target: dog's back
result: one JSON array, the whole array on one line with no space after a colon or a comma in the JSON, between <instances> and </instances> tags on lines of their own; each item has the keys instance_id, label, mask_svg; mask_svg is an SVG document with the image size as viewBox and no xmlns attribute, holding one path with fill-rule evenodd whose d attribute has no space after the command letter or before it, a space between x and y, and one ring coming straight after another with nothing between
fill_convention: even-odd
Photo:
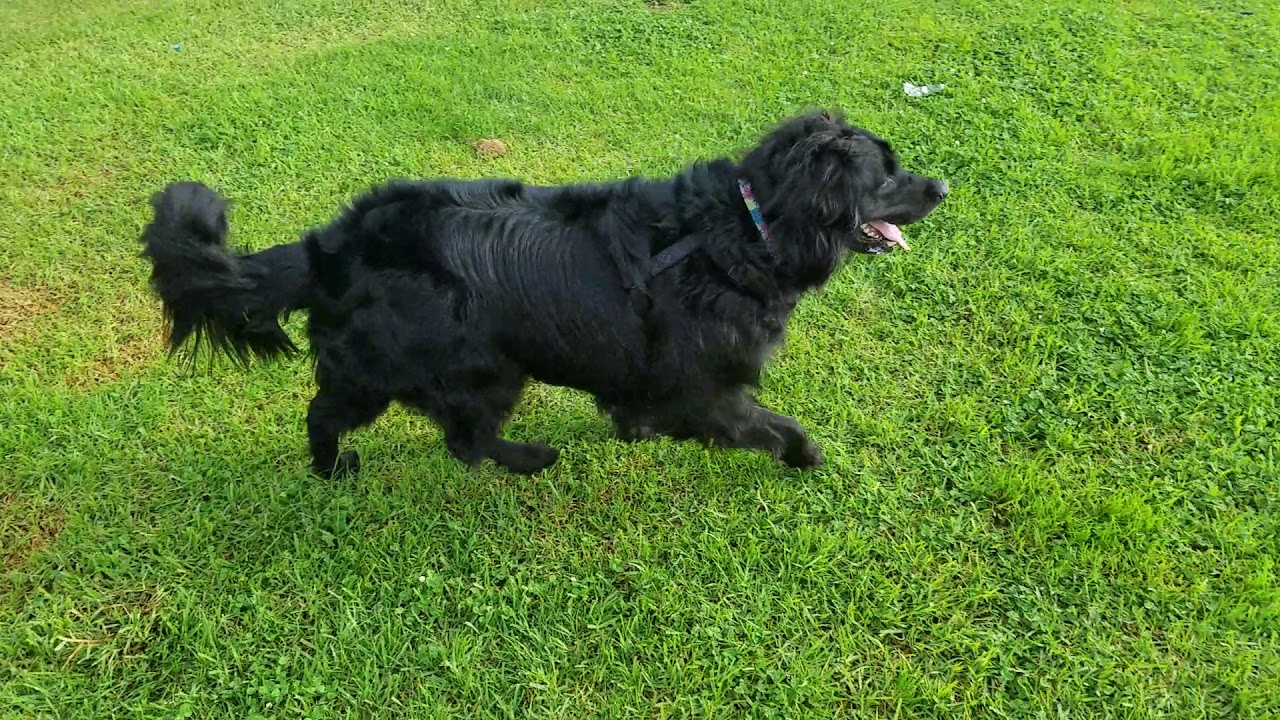
<instances>
[{"instance_id":1,"label":"dog's back","mask_svg":"<svg viewBox=\"0 0 1280 720\"><path fill-rule=\"evenodd\" d=\"M482 343L522 366L536 379L599 393L632 376L644 363L644 337L616 263L597 226L604 213L581 213L569 221L560 212L567 189L530 188L515 180L395 182L375 189L360 198L329 225L308 235L307 246L318 295L313 307L312 348L322 351L353 336L366 346L375 342L386 356L397 355L386 343L411 344L415 355L441 353L463 341L474 348ZM582 191L603 199L609 192L603 186L583 186ZM393 376L403 379L405 367Z\"/></svg>"}]
</instances>

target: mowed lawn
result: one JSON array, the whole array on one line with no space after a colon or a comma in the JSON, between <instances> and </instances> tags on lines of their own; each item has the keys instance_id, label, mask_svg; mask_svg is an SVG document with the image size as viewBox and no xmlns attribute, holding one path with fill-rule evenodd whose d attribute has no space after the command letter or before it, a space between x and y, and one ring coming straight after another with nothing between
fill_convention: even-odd
<instances>
[{"instance_id":1,"label":"mowed lawn","mask_svg":"<svg viewBox=\"0 0 1280 720\"><path fill-rule=\"evenodd\" d=\"M1015 3L1010 0L687 0L498 0L213 2L7 0L0 11L0 717L11 718L196 717L715 717L1277 717L1280 703L1280 8L1262 0ZM166 358L137 243L150 193L172 179L199 178L234 197L233 239L250 249L290 240L369 184L391 177L511 175L546 183L670 173L687 162L745 149L771 122L810 106L834 106L896 144L907 167L952 181L949 202L907 235L916 252L853 258L827 289L803 301L761 396L810 427L829 463L811 474L787 470L758 455L671 442L620 443L582 394L534 385L510 425L511 437L549 441L564 451L559 465L533 479L457 465L428 421L397 410L348 440L367 461L360 476L330 482L308 476L302 417L313 386L305 357L239 370L224 361L191 369ZM504 139L507 155L481 159L471 147L478 138ZM936 97L906 98L902 81L947 84Z\"/></svg>"}]
</instances>

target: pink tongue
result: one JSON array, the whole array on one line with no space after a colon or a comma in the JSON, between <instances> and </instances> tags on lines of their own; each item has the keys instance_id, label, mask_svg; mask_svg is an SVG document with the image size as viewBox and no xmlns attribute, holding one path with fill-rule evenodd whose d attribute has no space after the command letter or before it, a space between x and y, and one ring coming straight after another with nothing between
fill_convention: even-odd
<instances>
[{"instance_id":1,"label":"pink tongue","mask_svg":"<svg viewBox=\"0 0 1280 720\"><path fill-rule=\"evenodd\" d=\"M901 231L896 225L880 220L867 222L887 240L888 240L904 250L909 252L910 248L905 241Z\"/></svg>"}]
</instances>

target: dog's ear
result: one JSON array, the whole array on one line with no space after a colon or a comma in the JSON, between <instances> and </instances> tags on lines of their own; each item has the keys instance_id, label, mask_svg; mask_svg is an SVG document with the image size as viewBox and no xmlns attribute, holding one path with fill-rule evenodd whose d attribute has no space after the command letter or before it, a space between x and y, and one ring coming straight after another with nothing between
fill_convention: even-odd
<instances>
[{"instance_id":1,"label":"dog's ear","mask_svg":"<svg viewBox=\"0 0 1280 720\"><path fill-rule=\"evenodd\" d=\"M772 131L743 160L745 172L759 190L768 215L777 218L785 217L788 224L818 229L847 223L857 205L857 159L854 154L857 137L853 128L844 123L839 110L822 110L805 114L784 122Z\"/></svg>"},{"instance_id":2,"label":"dog's ear","mask_svg":"<svg viewBox=\"0 0 1280 720\"><path fill-rule=\"evenodd\" d=\"M852 139L840 131L838 127L817 131L795 148L791 164L795 170L797 190L808 196L808 201L820 225L828 226L838 222L856 206L859 189L857 181L858 170Z\"/></svg>"}]
</instances>

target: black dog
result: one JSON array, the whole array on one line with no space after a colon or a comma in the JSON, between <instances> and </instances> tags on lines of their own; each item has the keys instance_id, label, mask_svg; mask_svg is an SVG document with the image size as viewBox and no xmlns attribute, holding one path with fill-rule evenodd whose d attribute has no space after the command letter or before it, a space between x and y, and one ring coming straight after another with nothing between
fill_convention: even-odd
<instances>
[{"instance_id":1,"label":"black dog","mask_svg":"<svg viewBox=\"0 0 1280 720\"><path fill-rule=\"evenodd\" d=\"M392 182L361 197L328 226L307 232L301 241L246 256L225 250L227 201L200 183L174 183L152 198L155 216L141 238L153 267L151 284L163 301L172 348L202 340L242 361L295 350L278 317L305 307L318 391L309 407L307 426L314 471L324 474L357 469L358 455L337 452L341 434L374 421L394 400L424 412L441 426L450 454L471 465L488 458L516 473L534 473L554 463L559 453L546 445L514 443L498 435L528 378L591 392L623 438L636 439L660 434L723 446L766 450L792 467L813 467L823 458L796 420L761 408L751 393L801 294L826 282L847 249L875 253L906 246L897 227L925 218L947 195L946 183L903 171L885 141L845 123L837 113L819 112L788 120L772 131L738 163L725 159L695 164L673 178L557 187L533 187L514 180Z\"/></svg>"}]
</instances>

